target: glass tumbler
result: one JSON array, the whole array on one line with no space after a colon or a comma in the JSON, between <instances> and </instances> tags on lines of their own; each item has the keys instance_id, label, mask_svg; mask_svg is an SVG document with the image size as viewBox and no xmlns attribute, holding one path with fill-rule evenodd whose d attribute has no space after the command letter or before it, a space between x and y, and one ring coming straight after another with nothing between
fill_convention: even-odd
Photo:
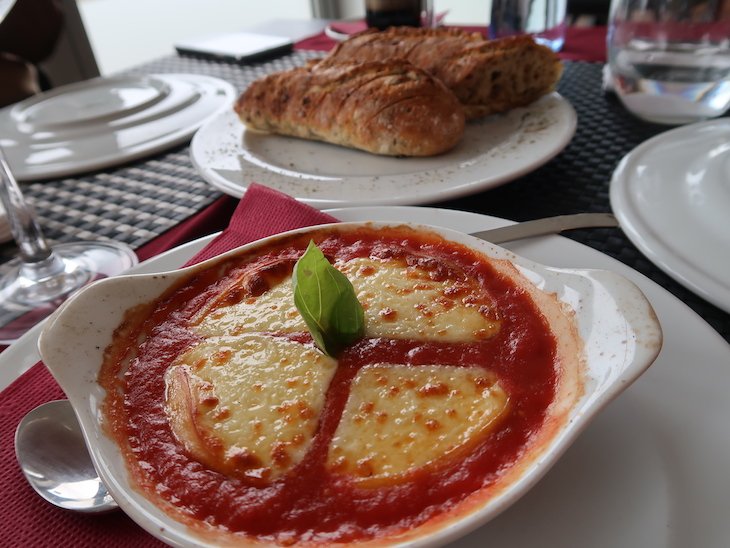
<instances>
[{"instance_id":1,"label":"glass tumbler","mask_svg":"<svg viewBox=\"0 0 730 548\"><path fill-rule=\"evenodd\" d=\"M610 11L607 47L612 85L626 109L641 119L655 123L676 125L690 123L720 116L730 108L730 0L691 1L687 0L613 0Z\"/></svg>"},{"instance_id":2,"label":"glass tumbler","mask_svg":"<svg viewBox=\"0 0 730 548\"><path fill-rule=\"evenodd\" d=\"M492 0L489 24L489 37L493 39L520 34L532 34L537 42L549 47L554 51L560 51L564 45L567 20L567 0Z\"/></svg>"}]
</instances>

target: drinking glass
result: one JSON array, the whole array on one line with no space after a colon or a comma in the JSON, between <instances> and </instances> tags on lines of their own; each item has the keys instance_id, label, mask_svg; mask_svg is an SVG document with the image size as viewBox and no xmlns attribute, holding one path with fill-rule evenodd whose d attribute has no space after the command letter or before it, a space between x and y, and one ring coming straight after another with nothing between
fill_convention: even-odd
<instances>
[{"instance_id":1,"label":"drinking glass","mask_svg":"<svg viewBox=\"0 0 730 548\"><path fill-rule=\"evenodd\" d=\"M94 280L120 273L137 263L137 256L128 246L115 242L84 242L64 243L51 248L46 241L33 211L25 201L16 180L12 174L1 146L0 148L0 200L4 206L14 240L19 249L19 257L6 264L8 270L0 279L0 343L8 344L18 339L25 332L49 315L75 291Z\"/></svg>"},{"instance_id":2,"label":"drinking glass","mask_svg":"<svg viewBox=\"0 0 730 548\"><path fill-rule=\"evenodd\" d=\"M613 0L610 11L607 44L610 71L613 87L626 109L641 119L662 124L684 124L720 116L730 108L730 3L726 0L689 1L685 0Z\"/></svg>"},{"instance_id":3,"label":"drinking glass","mask_svg":"<svg viewBox=\"0 0 730 548\"><path fill-rule=\"evenodd\" d=\"M567 22L567 0L492 0L488 32L491 39L522 34L532 34L537 42L549 47L554 51L560 51L564 45Z\"/></svg>"}]
</instances>

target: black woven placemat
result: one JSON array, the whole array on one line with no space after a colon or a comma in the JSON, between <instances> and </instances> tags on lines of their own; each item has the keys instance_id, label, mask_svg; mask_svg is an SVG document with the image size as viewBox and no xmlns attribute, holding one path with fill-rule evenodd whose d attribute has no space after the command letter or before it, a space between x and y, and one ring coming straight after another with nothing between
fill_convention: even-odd
<instances>
[{"instance_id":1,"label":"black woven placemat","mask_svg":"<svg viewBox=\"0 0 730 548\"><path fill-rule=\"evenodd\" d=\"M23 192L38 214L47 237L51 242L108 237L138 248L205 207L221 195L197 174L189 158L188 146L184 145L146 159L105 171L72 178L23 185ZM550 215L588 211L610 211L608 192L611 174L622 157L640 143L669 128L640 121L626 112L615 97L602 91L602 65L593 63L568 62L558 90L572 103L578 114L578 127L575 137L563 152L540 169L504 186L471 197L435 204L444 207L472 211L515 220L522 220ZM687 290L656 267L617 228L570 232L570 237L618 259L666 288L690 306L730 342L730 315ZM127 74L174 73L192 73L214 76L229 81L240 91L255 79L265 74L300 64L322 53L298 51L290 55L264 63L245 66L186 57L170 56L139 67ZM13 243L0 246L0 261L5 261L16 253Z\"/></svg>"}]
</instances>

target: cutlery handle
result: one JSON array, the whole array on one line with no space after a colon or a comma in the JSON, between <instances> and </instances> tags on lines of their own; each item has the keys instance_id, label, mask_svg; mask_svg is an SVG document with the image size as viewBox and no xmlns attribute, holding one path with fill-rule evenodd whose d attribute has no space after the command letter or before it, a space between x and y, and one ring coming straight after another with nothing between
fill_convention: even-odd
<instances>
[{"instance_id":1,"label":"cutlery handle","mask_svg":"<svg viewBox=\"0 0 730 548\"><path fill-rule=\"evenodd\" d=\"M619 222L612 213L581 213L579 214L563 215L521 222L506 226L488 230L471 233L472 236L497 244L515 240L549 234L556 234L568 230L599 227L619 227Z\"/></svg>"}]
</instances>

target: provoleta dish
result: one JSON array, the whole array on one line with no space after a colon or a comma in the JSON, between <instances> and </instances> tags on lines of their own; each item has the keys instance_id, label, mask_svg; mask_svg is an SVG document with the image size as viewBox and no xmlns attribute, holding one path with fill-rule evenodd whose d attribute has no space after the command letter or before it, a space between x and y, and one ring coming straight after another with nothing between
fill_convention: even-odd
<instances>
[{"instance_id":1,"label":"provoleta dish","mask_svg":"<svg viewBox=\"0 0 730 548\"><path fill-rule=\"evenodd\" d=\"M155 504L211 542L315 545L400 542L423 536L467 515L495 496L541 455L581 393L581 350L572 318L552 296L539 291L508 261L494 259L435 234L406 227L344 226L332 225L276 239L223 259L175 284L161 298L128 312L106 353L99 381L107 392L104 410L105 428L121 447L134 482ZM351 283L364 316L364 333L331 356L320 350L295 302L292 273L311 241Z\"/></svg>"}]
</instances>

